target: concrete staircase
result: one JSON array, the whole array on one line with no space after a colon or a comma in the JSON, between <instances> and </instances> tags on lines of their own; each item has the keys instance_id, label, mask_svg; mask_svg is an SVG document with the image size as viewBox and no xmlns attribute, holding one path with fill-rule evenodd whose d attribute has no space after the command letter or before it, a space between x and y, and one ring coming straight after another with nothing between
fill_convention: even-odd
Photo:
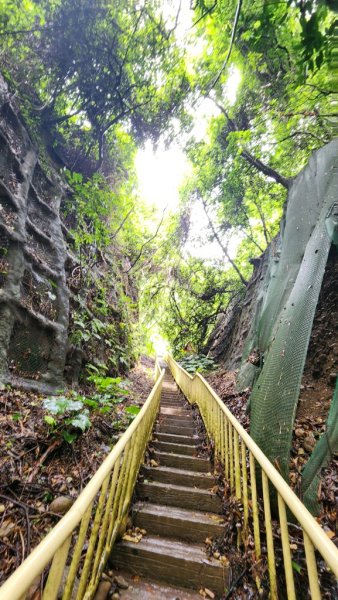
<instances>
[{"instance_id":1,"label":"concrete staircase","mask_svg":"<svg viewBox=\"0 0 338 600\"><path fill-rule=\"evenodd\" d=\"M208 588L216 598L221 598L228 583L228 571L218 560L207 558L204 542L207 537L216 537L222 533L221 503L219 498L211 489L215 483L211 473L213 467L207 458L199 456L199 438L195 427L191 408L178 392L171 374L167 372L164 380L159 417L156 424L151 445L155 451L154 458L158 466L144 465L136 489L137 500L132 509L133 525L148 532L138 544L122 540L114 546L111 561L115 574L122 574L129 585L129 589L120 591L120 597L126 600L138 599L201 600L200 589Z\"/></svg>"}]
</instances>

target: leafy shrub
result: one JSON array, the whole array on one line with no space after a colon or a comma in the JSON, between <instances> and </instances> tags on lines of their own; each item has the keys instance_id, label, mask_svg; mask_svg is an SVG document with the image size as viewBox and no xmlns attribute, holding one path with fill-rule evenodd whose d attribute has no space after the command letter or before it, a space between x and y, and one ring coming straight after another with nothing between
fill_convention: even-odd
<instances>
[{"instance_id":1,"label":"leafy shrub","mask_svg":"<svg viewBox=\"0 0 338 600\"><path fill-rule=\"evenodd\" d=\"M67 396L51 397L44 400L43 405L49 414L45 415L44 421L53 429L54 433L61 435L67 442L71 443L77 438L80 431L83 432L91 426L90 412L98 411L102 413L112 412L115 405L123 402L126 398L129 392L123 386L122 378L114 378L95 375L91 375L88 379L93 382L98 392L89 398L72 391Z\"/></svg>"},{"instance_id":2,"label":"leafy shrub","mask_svg":"<svg viewBox=\"0 0 338 600\"><path fill-rule=\"evenodd\" d=\"M88 408L85 408L86 397L75 395L69 397L65 396L53 397L48 398L43 401L43 406L48 412L44 419L48 426L52 428L54 433L60 434L68 443L72 443L78 436L78 430L83 432L90 427L91 423Z\"/></svg>"},{"instance_id":3,"label":"leafy shrub","mask_svg":"<svg viewBox=\"0 0 338 600\"><path fill-rule=\"evenodd\" d=\"M215 368L216 364L213 359L202 355L197 355L193 354L191 355L187 355L179 360L179 364L188 372L192 374L198 372L204 372L209 371Z\"/></svg>"},{"instance_id":4,"label":"leafy shrub","mask_svg":"<svg viewBox=\"0 0 338 600\"><path fill-rule=\"evenodd\" d=\"M98 392L89 398L72 391L67 395L46 398L42 403L48 414L44 418L45 423L51 428L54 434L59 435L66 441L70 443L74 442L80 433L88 429L91 425L91 413L98 411L101 413L113 412L115 405L120 404L125 401L129 392L125 387L127 382L123 381L120 377L115 378L96 375L92 375L88 378L95 386ZM122 429L132 421L139 412L140 408L134 404L125 408L124 413L124 418L114 421L114 426L118 429Z\"/></svg>"},{"instance_id":5,"label":"leafy shrub","mask_svg":"<svg viewBox=\"0 0 338 600\"><path fill-rule=\"evenodd\" d=\"M128 395L129 391L122 386L127 384L123 381L121 377L109 377L92 374L86 379L94 384L99 393L104 393L109 395L114 398L124 398Z\"/></svg>"}]
</instances>

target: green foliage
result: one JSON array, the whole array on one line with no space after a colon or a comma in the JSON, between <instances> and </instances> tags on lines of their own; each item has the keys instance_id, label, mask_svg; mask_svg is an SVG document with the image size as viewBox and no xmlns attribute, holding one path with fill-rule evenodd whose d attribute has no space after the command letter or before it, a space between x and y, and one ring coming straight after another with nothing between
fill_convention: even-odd
<instances>
[{"instance_id":1,"label":"green foliage","mask_svg":"<svg viewBox=\"0 0 338 600\"><path fill-rule=\"evenodd\" d=\"M139 413L141 409L138 406L134 405L130 405L125 408L125 412L133 418Z\"/></svg>"},{"instance_id":2,"label":"green foliage","mask_svg":"<svg viewBox=\"0 0 338 600\"><path fill-rule=\"evenodd\" d=\"M63 414L66 412L77 412L83 409L83 400L74 400L71 398L64 396L54 397L48 398L42 402L45 409L49 412L54 415L58 415Z\"/></svg>"},{"instance_id":3,"label":"green foliage","mask_svg":"<svg viewBox=\"0 0 338 600\"><path fill-rule=\"evenodd\" d=\"M252 260L262 254L279 230L289 181L306 163L312 152L330 140L333 134L329 119L332 108L333 87L330 82L328 62L329 55L328 34L335 16L324 3L307 1L277 3L256 1L242 4L233 45L231 40L237 3L196 1L195 38L201 50L188 57L191 89L196 105L202 104L203 97L214 106L214 114L209 119L207 131L201 139L190 136L186 148L192 171L182 191L181 219L184 226L176 222L176 234L168 228L167 241L171 240L171 248L164 244L164 251L158 253L152 273L146 275L142 310L147 322L156 323L175 351L179 352L190 345L198 352L202 351L217 320L227 309L243 297L246 283L252 273ZM218 245L223 261L199 261L188 255L186 241L191 242L190 224L194 212L199 210L205 206L205 217L197 237L200 247L211 241ZM240 80L236 96L230 94L236 72ZM236 251L231 250L231 243L238 239Z\"/></svg>"},{"instance_id":4,"label":"green foliage","mask_svg":"<svg viewBox=\"0 0 338 600\"><path fill-rule=\"evenodd\" d=\"M89 415L89 411L85 406L86 400L84 397L74 394L70 396L49 397L43 401L43 406L49 414L45 415L44 420L52 430L54 434L61 435L66 442L71 443L78 437L78 430L83 432L90 427L91 423Z\"/></svg>"},{"instance_id":5,"label":"green foliage","mask_svg":"<svg viewBox=\"0 0 338 600\"><path fill-rule=\"evenodd\" d=\"M11 415L12 416L12 420L14 421L18 421L24 416L21 413L17 412L16 412Z\"/></svg>"},{"instance_id":6,"label":"green foliage","mask_svg":"<svg viewBox=\"0 0 338 600\"><path fill-rule=\"evenodd\" d=\"M98 375L91 375L86 379L94 384L99 393L109 394L113 398L123 399L128 395L129 391L122 386L126 384L121 377L111 378L113 377L106 377Z\"/></svg>"},{"instance_id":7,"label":"green foliage","mask_svg":"<svg viewBox=\"0 0 338 600\"><path fill-rule=\"evenodd\" d=\"M148 332L156 326L178 353L190 345L200 353L219 318L242 297L252 271L251 259L261 255L278 231L289 178L295 176L308 159L311 152L333 138L329 122L332 93L328 64L328 34L333 23L333 14L324 2L308 0L242 3L233 43L232 38L237 1L194 2L195 22L190 34L197 47L192 54L185 54L185 45L175 39L175 18L170 21L158 0L139 2L125 0L115 3L94 3L90 0L1 0L0 5L0 41L3 72L35 139L43 136L55 163L59 164L70 188L62 204L62 214L77 261L71 268L68 283L71 292L70 343L83 352L83 362L91 365L90 376L102 395L110 394L108 380L129 369L140 347L152 352ZM156 227L148 226L151 216L138 197L134 162L137 146L146 139L170 141L179 124L180 139L192 123L192 113L205 97L215 107L203 139L189 137L186 148L192 172L182 191L180 214L167 220L154 238ZM205 217L196 240L202 245L212 241L220 246L220 261L194 259L189 252L193 212L204 205ZM229 94L235 72L241 76L236 96ZM0 271L7 273L6 259L0 260ZM235 250L231 251L232 240L239 241Z\"/></svg>"},{"instance_id":8,"label":"green foliage","mask_svg":"<svg viewBox=\"0 0 338 600\"><path fill-rule=\"evenodd\" d=\"M45 423L49 426L55 435L61 435L66 442L71 443L78 437L79 431L83 432L91 426L91 416L94 412L107 413L113 413L115 405L122 403L126 398L129 392L124 386L125 382L119 377L115 378L96 375L89 375L88 380L95 385L98 393L94 394L89 398L71 390L67 395L49 397L43 401L43 406L47 412L44 418Z\"/></svg>"},{"instance_id":9,"label":"green foliage","mask_svg":"<svg viewBox=\"0 0 338 600\"><path fill-rule=\"evenodd\" d=\"M207 372L212 370L217 366L213 359L206 356L200 355L190 354L192 355L187 355L179 358L179 364L189 373L193 374L197 372Z\"/></svg>"},{"instance_id":10,"label":"green foliage","mask_svg":"<svg viewBox=\"0 0 338 600\"><path fill-rule=\"evenodd\" d=\"M68 144L71 157L70 164L88 162L88 158L101 164L104 158L114 159L114 149L110 139L111 132L121 124L139 140L149 137L158 138L168 125L170 118L179 114L181 109L181 99L186 87L186 78L181 52L159 12L157 1L136 4L133 0L124 0L117 3L94 3L90 0L33 1L17 2L5 0L0 4L0 31L6 65L9 69L12 81L23 96L28 89L32 98L40 103L39 109L46 129L54 132L53 148L60 150L60 139ZM28 66L29 72L29 84L24 75ZM83 156L80 160L76 150Z\"/></svg>"}]
</instances>

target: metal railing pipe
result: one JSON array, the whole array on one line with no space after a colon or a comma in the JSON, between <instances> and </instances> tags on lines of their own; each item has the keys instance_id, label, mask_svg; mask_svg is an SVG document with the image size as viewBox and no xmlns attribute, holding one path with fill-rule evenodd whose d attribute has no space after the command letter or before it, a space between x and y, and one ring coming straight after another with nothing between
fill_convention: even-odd
<instances>
[{"instance_id":1,"label":"metal railing pipe","mask_svg":"<svg viewBox=\"0 0 338 600\"><path fill-rule=\"evenodd\" d=\"M229 478L232 491L238 492L238 483L235 478L234 462L237 466L236 452L238 435L249 451L250 465L251 487L253 483L252 496L256 554L260 554L260 548L258 522L258 513L255 505L257 500L256 493L255 468L254 461L259 464L264 474L280 496L299 523L305 535L306 553L311 558L313 554L310 549L311 545L319 552L329 568L338 578L338 550L334 544L280 474L251 437L221 400L217 394L200 374L190 375L172 358L169 354L166 359L178 385L191 403L196 402L201 411L202 417L205 422L208 435L213 438L215 434L211 429L210 422L205 421L206 406L213 402L217 404L227 421L232 426L229 430ZM315 579L312 572L309 576L312 589L315 590ZM233 431L237 433L234 441ZM225 471L228 469L226 460ZM313 563L313 558L308 559Z\"/></svg>"}]
</instances>

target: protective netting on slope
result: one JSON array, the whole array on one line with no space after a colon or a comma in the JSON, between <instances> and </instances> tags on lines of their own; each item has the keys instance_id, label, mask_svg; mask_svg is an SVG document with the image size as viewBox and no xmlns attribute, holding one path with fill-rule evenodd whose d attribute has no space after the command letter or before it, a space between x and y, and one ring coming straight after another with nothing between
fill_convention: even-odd
<instances>
[{"instance_id":1,"label":"protective netting on slope","mask_svg":"<svg viewBox=\"0 0 338 600\"><path fill-rule=\"evenodd\" d=\"M263 295L246 347L256 348L264 358L264 365L254 386L251 399L251 434L269 458L279 466L284 477L287 477L293 425L312 326L328 254L333 238L335 212L333 208L338 199L338 140L335 140L313 155L309 164L294 181L290 190L284 228L281 233L280 257L274 256L262 287Z\"/></svg>"},{"instance_id":2,"label":"protective netting on slope","mask_svg":"<svg viewBox=\"0 0 338 600\"><path fill-rule=\"evenodd\" d=\"M312 513L316 513L318 509L317 491L320 483L320 475L321 469L327 465L332 455L338 452L338 379L336 385L326 425L326 430L317 443L309 460L306 465L302 475L302 485L303 499L304 503Z\"/></svg>"}]
</instances>

